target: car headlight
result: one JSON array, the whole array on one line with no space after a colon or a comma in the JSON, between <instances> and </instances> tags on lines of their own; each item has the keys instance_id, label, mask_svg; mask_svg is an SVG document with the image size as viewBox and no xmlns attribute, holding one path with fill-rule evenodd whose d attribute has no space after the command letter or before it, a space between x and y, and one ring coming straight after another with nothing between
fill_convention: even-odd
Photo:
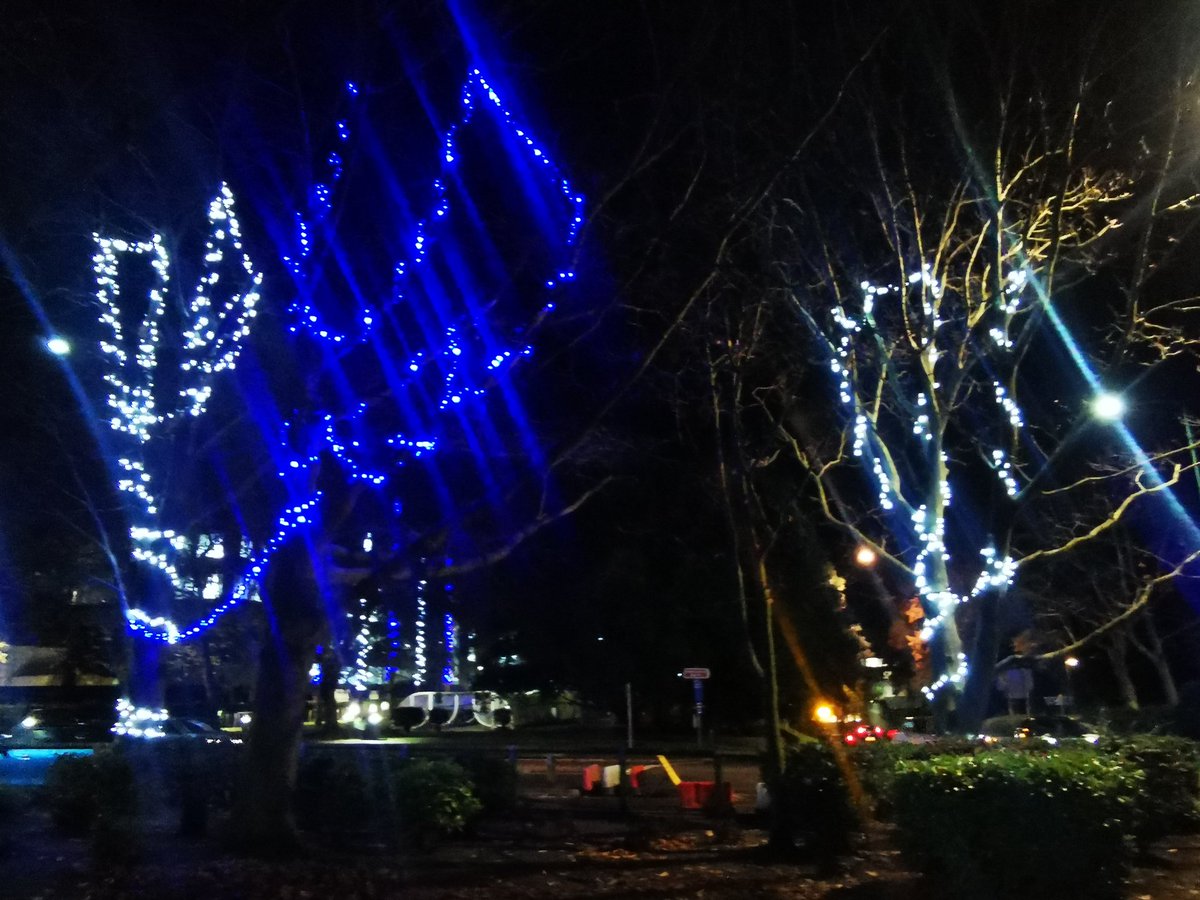
<instances>
[{"instance_id":1,"label":"car headlight","mask_svg":"<svg viewBox=\"0 0 1200 900\"><path fill-rule=\"evenodd\" d=\"M23 728L30 729L34 728L38 724L38 720L35 716L29 715L22 720L20 724Z\"/></svg>"}]
</instances>

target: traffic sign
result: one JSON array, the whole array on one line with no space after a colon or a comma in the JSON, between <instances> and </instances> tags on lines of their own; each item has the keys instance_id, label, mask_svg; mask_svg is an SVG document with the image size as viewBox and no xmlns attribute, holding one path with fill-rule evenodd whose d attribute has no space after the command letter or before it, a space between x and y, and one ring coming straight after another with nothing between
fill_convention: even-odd
<instances>
[{"instance_id":1,"label":"traffic sign","mask_svg":"<svg viewBox=\"0 0 1200 900\"><path fill-rule=\"evenodd\" d=\"M710 678L710 670L707 668L685 668L682 672L682 678L691 680L706 680Z\"/></svg>"}]
</instances>

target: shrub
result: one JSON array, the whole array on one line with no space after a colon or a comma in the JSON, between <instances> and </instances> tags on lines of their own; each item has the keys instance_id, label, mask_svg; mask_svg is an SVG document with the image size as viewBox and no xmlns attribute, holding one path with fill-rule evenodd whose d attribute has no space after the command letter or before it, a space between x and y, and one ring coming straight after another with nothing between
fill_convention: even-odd
<instances>
[{"instance_id":1,"label":"shrub","mask_svg":"<svg viewBox=\"0 0 1200 900\"><path fill-rule=\"evenodd\" d=\"M345 753L306 756L298 770L296 792L296 810L301 826L311 830L350 837L369 829L372 824L371 819L379 804L378 798L387 798L387 790L372 790L363 767L355 757Z\"/></svg>"},{"instance_id":2,"label":"shrub","mask_svg":"<svg viewBox=\"0 0 1200 900\"><path fill-rule=\"evenodd\" d=\"M482 811L489 814L501 813L510 811L516 806L518 778L516 769L508 760L492 757L474 755L457 758L456 762L465 769L469 777L476 796L481 803Z\"/></svg>"},{"instance_id":3,"label":"shrub","mask_svg":"<svg viewBox=\"0 0 1200 900\"><path fill-rule=\"evenodd\" d=\"M846 782L833 751L826 744L815 742L800 744L789 750L782 775L770 786L774 815L783 817L777 824L802 837L806 848L820 861L827 862L849 850L852 836L858 829L859 822Z\"/></svg>"},{"instance_id":4,"label":"shrub","mask_svg":"<svg viewBox=\"0 0 1200 900\"><path fill-rule=\"evenodd\" d=\"M1174 710L1172 725L1174 734L1195 740L1200 740L1200 681L1191 681L1181 687L1178 702Z\"/></svg>"},{"instance_id":5,"label":"shrub","mask_svg":"<svg viewBox=\"0 0 1200 900\"><path fill-rule=\"evenodd\" d=\"M62 755L48 767L44 787L44 796L55 826L65 832L78 835L87 834L101 814L112 817L131 817L137 808L133 770L129 763L115 750L104 749L89 755Z\"/></svg>"},{"instance_id":6,"label":"shrub","mask_svg":"<svg viewBox=\"0 0 1200 900\"><path fill-rule=\"evenodd\" d=\"M0 784L0 825L16 818L19 813L29 805L29 791L20 787L6 784Z\"/></svg>"},{"instance_id":7,"label":"shrub","mask_svg":"<svg viewBox=\"0 0 1200 900\"><path fill-rule=\"evenodd\" d=\"M1134 833L1141 845L1173 833L1195 831L1200 825L1200 747L1189 739L1144 735L1130 738L1106 739L1099 748L1144 773L1143 786L1137 797L1137 814Z\"/></svg>"},{"instance_id":8,"label":"shrub","mask_svg":"<svg viewBox=\"0 0 1200 900\"><path fill-rule=\"evenodd\" d=\"M475 794L466 771L455 763L438 760L414 760L402 762L394 768L391 783L402 836L410 842L427 845L431 840L462 831L483 807Z\"/></svg>"},{"instance_id":9,"label":"shrub","mask_svg":"<svg viewBox=\"0 0 1200 900\"><path fill-rule=\"evenodd\" d=\"M927 761L899 763L894 784L895 819L901 848L912 863L949 889L952 896L975 898L1044 898L1070 896L1116 896L1131 857L1126 838L1135 815L1135 799L1145 775L1117 758L1086 751L1062 751L1046 754L999 751L970 756L935 757Z\"/></svg>"},{"instance_id":10,"label":"shrub","mask_svg":"<svg viewBox=\"0 0 1200 900\"><path fill-rule=\"evenodd\" d=\"M437 760L409 760L376 753L355 754L342 752L317 754L304 760L297 777L296 808L301 825L308 829L352 839L366 834L391 836L407 843L425 845L441 837L462 831L482 808L466 771L458 764Z\"/></svg>"},{"instance_id":11,"label":"shrub","mask_svg":"<svg viewBox=\"0 0 1200 900\"><path fill-rule=\"evenodd\" d=\"M392 711L392 721L394 726L401 729L407 734L414 728L423 724L426 717L425 711L419 708L411 707L395 707Z\"/></svg>"},{"instance_id":12,"label":"shrub","mask_svg":"<svg viewBox=\"0 0 1200 900\"><path fill-rule=\"evenodd\" d=\"M920 744L901 742L880 742L862 745L850 751L849 756L862 788L878 817L889 820L893 806L892 793L896 770L899 763L907 761L925 761L937 756L970 755L980 751L979 744L963 739L942 739L938 741Z\"/></svg>"}]
</instances>

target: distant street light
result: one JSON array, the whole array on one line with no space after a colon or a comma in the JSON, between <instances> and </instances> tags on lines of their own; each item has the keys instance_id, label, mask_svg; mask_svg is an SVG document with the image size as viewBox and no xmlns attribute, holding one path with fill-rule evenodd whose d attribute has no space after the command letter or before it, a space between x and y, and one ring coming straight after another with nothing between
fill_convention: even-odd
<instances>
[{"instance_id":1,"label":"distant street light","mask_svg":"<svg viewBox=\"0 0 1200 900\"><path fill-rule=\"evenodd\" d=\"M52 336L45 341L46 348L53 354L60 357L68 355L71 351L71 345L67 340L59 336Z\"/></svg>"},{"instance_id":2,"label":"distant street light","mask_svg":"<svg viewBox=\"0 0 1200 900\"><path fill-rule=\"evenodd\" d=\"M1064 664L1069 668L1077 668L1080 664L1080 660L1073 656L1069 656L1064 660Z\"/></svg>"},{"instance_id":3,"label":"distant street light","mask_svg":"<svg viewBox=\"0 0 1200 900\"><path fill-rule=\"evenodd\" d=\"M870 547L866 545L860 545L855 552L854 560L857 565L863 568L870 568L874 566L878 559L877 553Z\"/></svg>"},{"instance_id":4,"label":"distant street light","mask_svg":"<svg viewBox=\"0 0 1200 900\"><path fill-rule=\"evenodd\" d=\"M814 720L822 724L834 724L839 720L832 707L826 704L821 704L815 707L813 715Z\"/></svg>"},{"instance_id":5,"label":"distant street light","mask_svg":"<svg viewBox=\"0 0 1200 900\"><path fill-rule=\"evenodd\" d=\"M1118 394L1111 392L1105 391L1097 394L1091 401L1091 409L1093 416L1102 421L1113 422L1121 419L1125 414L1127 407L1125 400Z\"/></svg>"}]
</instances>

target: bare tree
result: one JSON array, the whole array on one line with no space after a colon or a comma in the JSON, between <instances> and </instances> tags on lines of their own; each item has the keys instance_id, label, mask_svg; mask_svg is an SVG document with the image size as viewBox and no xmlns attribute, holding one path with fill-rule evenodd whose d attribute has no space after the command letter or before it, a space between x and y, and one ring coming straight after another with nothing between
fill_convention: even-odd
<instances>
[{"instance_id":1,"label":"bare tree","mask_svg":"<svg viewBox=\"0 0 1200 900\"><path fill-rule=\"evenodd\" d=\"M887 95L887 64L796 173L781 181L758 225L760 241L746 265L766 276L730 279L748 296L738 328L773 331L773 340L754 344L760 370L755 384L739 391L743 421L769 419L775 430L776 450L756 454L764 470L794 462L807 474L819 513L850 539L873 550L897 589L920 597L933 680L923 688L944 727L979 719L985 707L998 646L997 605L1026 565L1058 562L1101 537L1133 510L1173 502L1171 492L1194 465L1184 438L1147 453L1115 419L1119 403L1103 388L1193 348L1179 317L1192 310L1190 300L1147 301L1153 274L1170 259L1196 197L1179 171L1182 87L1193 77L1189 69L1167 74L1150 139L1114 124L1094 72L1109 34L1096 27L1071 83L1046 83L1029 55L1013 52L988 61L1002 72L992 93L963 106L950 68L932 71L929 83L943 87L936 100ZM1104 497L1066 533L1045 529L1042 520L1077 495ZM975 32L969 27L946 39L947 57L958 53ZM1113 149L1118 140L1154 143L1154 151ZM838 398L831 412L809 398L828 389Z\"/></svg>"}]
</instances>

